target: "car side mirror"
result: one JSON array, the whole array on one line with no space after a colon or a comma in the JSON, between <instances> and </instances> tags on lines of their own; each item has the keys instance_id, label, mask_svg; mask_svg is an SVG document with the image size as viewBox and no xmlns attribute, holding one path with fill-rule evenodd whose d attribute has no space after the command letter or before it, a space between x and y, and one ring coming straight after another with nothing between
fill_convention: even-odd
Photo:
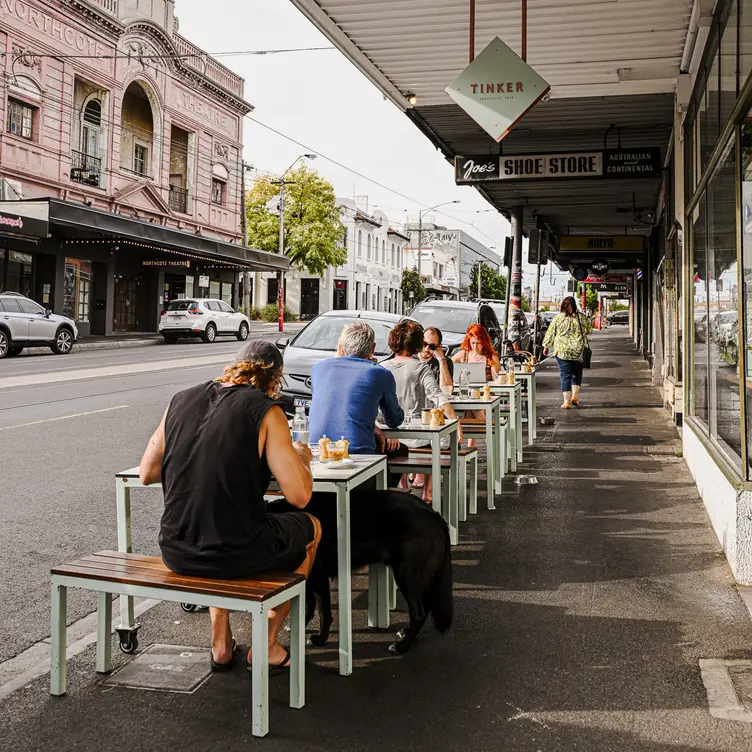
<instances>
[{"instance_id":1,"label":"car side mirror","mask_svg":"<svg viewBox=\"0 0 752 752\"><path fill-rule=\"evenodd\" d=\"M45 316L49 318L51 316L52 312L50 309L45 309Z\"/></svg>"},{"instance_id":2,"label":"car side mirror","mask_svg":"<svg viewBox=\"0 0 752 752\"><path fill-rule=\"evenodd\" d=\"M281 338L276 340L275 345L281 350L285 349L289 344L290 341L289 338Z\"/></svg>"}]
</instances>

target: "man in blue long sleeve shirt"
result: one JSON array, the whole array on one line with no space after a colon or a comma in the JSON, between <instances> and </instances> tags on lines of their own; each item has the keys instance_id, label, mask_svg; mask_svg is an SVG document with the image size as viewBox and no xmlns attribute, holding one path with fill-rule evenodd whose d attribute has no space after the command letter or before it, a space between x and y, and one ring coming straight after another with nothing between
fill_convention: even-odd
<instances>
[{"instance_id":1,"label":"man in blue long sleeve shirt","mask_svg":"<svg viewBox=\"0 0 752 752\"><path fill-rule=\"evenodd\" d=\"M349 452L353 454L374 454L377 450L374 430L377 413L380 408L387 427L396 427L402 423L404 415L397 400L395 381L391 373L374 363L371 359L375 350L375 336L371 327L364 323L353 323L343 328L339 341L337 357L320 362L313 367L311 375L312 399L309 412L310 428L310 442L316 442L325 435L335 441L343 437L350 442Z\"/></svg>"}]
</instances>

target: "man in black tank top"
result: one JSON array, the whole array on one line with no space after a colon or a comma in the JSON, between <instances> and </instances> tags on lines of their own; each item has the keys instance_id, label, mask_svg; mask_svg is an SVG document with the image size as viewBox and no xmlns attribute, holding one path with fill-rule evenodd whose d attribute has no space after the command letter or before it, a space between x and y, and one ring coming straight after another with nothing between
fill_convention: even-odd
<instances>
[{"instance_id":1,"label":"man in black tank top","mask_svg":"<svg viewBox=\"0 0 752 752\"><path fill-rule=\"evenodd\" d=\"M273 474L288 503L302 510L308 503L312 494L311 453L307 445L293 444L284 410L274 401L282 378L282 359L278 350L266 341L245 342L233 364L226 367L222 377L175 394L141 461L140 474L143 484L163 482L165 506L158 540L166 566L177 574L222 579L241 578L272 571L309 573L320 536L319 520L303 512L276 514L269 512L264 497ZM230 669L234 647L227 610L210 609L212 624L212 665L215 670ZM289 604L271 612L269 655L269 667L289 666L289 653L277 641L278 632L289 610Z\"/></svg>"}]
</instances>

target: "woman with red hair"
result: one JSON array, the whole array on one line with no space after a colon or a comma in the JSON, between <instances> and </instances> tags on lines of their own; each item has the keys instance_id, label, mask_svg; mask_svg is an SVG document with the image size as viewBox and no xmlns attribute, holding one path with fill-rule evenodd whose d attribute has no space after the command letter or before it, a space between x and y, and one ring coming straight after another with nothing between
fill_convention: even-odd
<instances>
[{"instance_id":1,"label":"woman with red hair","mask_svg":"<svg viewBox=\"0 0 752 752\"><path fill-rule=\"evenodd\" d=\"M486 368L486 381L490 382L501 369L500 360L487 331L481 324L472 324L468 328L460 349L451 359L456 363L483 363ZM483 411L472 412L473 417L482 419L486 416ZM468 447L474 447L474 439L468 439Z\"/></svg>"},{"instance_id":2,"label":"woman with red hair","mask_svg":"<svg viewBox=\"0 0 752 752\"><path fill-rule=\"evenodd\" d=\"M495 374L500 372L501 368L498 354L493 346L487 330L480 324L472 324L468 328L460 349L451 359L456 363L483 363L486 367L486 381L492 381Z\"/></svg>"}]
</instances>

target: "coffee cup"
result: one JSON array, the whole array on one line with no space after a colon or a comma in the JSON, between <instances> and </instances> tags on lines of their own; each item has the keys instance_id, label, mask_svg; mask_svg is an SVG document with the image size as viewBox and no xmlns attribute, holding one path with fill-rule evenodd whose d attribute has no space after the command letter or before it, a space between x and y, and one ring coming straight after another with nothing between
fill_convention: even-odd
<instances>
[{"instance_id":1,"label":"coffee cup","mask_svg":"<svg viewBox=\"0 0 752 752\"><path fill-rule=\"evenodd\" d=\"M480 397L480 392L478 388L472 388L470 391L470 395L471 399L479 399Z\"/></svg>"}]
</instances>

